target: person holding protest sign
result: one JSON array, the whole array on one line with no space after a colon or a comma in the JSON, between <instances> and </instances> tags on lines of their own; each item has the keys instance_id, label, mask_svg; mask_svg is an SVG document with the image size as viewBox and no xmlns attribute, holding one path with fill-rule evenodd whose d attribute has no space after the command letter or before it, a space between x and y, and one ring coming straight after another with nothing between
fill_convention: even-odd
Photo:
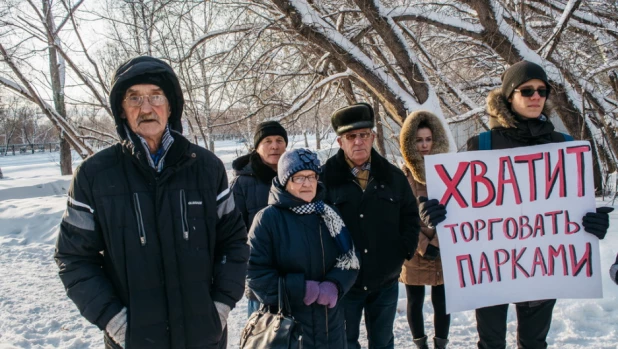
<instances>
[{"instance_id":1,"label":"person holding protest sign","mask_svg":"<svg viewBox=\"0 0 618 349\"><path fill-rule=\"evenodd\" d=\"M438 237L435 229L421 223L418 246L412 259L404 262L399 280L405 284L407 296L407 318L413 337L413 341L419 349L428 349L427 340L424 329L423 308L425 293L425 285L431 286L431 298L434 309L434 326L435 330L434 345L435 349L445 349L448 342L448 336L450 324L450 314L446 314L446 304L444 283ZM445 153L449 151L449 143L446 132L439 118L428 111L418 111L409 115L404 122L400 135L400 147L405 163L403 170L418 201L427 201L424 155Z\"/></svg>"},{"instance_id":2,"label":"person holding protest sign","mask_svg":"<svg viewBox=\"0 0 618 349\"><path fill-rule=\"evenodd\" d=\"M547 101L551 88L546 73L542 67L532 62L522 61L508 68L502 76L502 87L489 93L487 100L487 111L490 116L489 125L491 130L468 139L467 146L468 151L512 148L562 142L572 140L570 136L554 131L554 126L547 117L549 109ZM546 339L551 323L553 310L556 299L516 303L518 324L517 329L517 342L518 348L534 349L547 347ZM478 349L500 349L506 347L506 328L508 304L503 304L476 309L477 328L479 336ZM603 240L609 226L609 214L614 208L602 207L595 212L589 212L583 218L583 226L585 230ZM429 200L421 209L421 217L435 225L445 219L445 210L434 200Z\"/></svg>"},{"instance_id":3,"label":"person holding protest sign","mask_svg":"<svg viewBox=\"0 0 618 349\"><path fill-rule=\"evenodd\" d=\"M360 323L364 313L369 349L394 349L393 327L398 301L398 280L404 260L411 258L416 248L420 228L418 210L409 185L402 171L379 154L372 147L375 136L372 130L374 126L374 111L368 103L358 103L336 110L331 117L331 122L341 149L325 163L323 177L327 190L326 202L338 208L361 256L361 270L354 286L342 301L345 312L348 349L359 349Z\"/></svg>"}]
</instances>

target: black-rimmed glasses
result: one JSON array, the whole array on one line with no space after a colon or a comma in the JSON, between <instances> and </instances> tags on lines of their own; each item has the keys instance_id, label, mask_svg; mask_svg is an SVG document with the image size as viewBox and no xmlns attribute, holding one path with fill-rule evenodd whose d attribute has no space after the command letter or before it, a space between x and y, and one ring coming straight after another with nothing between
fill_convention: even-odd
<instances>
[{"instance_id":1,"label":"black-rimmed glasses","mask_svg":"<svg viewBox=\"0 0 618 349\"><path fill-rule=\"evenodd\" d=\"M309 183L313 183L317 182L318 178L318 176L314 175L309 175L307 176L295 176L291 177L292 182L296 184L302 184L306 182L304 181L309 181Z\"/></svg>"}]
</instances>

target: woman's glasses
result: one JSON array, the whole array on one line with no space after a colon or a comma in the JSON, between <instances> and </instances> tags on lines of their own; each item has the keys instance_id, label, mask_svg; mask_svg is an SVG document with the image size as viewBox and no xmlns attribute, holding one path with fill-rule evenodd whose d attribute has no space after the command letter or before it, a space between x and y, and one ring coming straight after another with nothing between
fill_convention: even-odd
<instances>
[{"instance_id":1,"label":"woman's glasses","mask_svg":"<svg viewBox=\"0 0 618 349\"><path fill-rule=\"evenodd\" d=\"M309 183L314 183L317 181L318 177L315 175L311 175L307 176L295 176L291 177L292 182L298 184L302 184L306 182L304 181L309 181Z\"/></svg>"},{"instance_id":2,"label":"woman's glasses","mask_svg":"<svg viewBox=\"0 0 618 349\"><path fill-rule=\"evenodd\" d=\"M522 89L514 89L514 91L520 92L521 96L526 97L532 97L536 91L537 93L538 91L539 96L543 98L548 96L548 90L544 88L540 89L528 88L524 88Z\"/></svg>"}]
</instances>

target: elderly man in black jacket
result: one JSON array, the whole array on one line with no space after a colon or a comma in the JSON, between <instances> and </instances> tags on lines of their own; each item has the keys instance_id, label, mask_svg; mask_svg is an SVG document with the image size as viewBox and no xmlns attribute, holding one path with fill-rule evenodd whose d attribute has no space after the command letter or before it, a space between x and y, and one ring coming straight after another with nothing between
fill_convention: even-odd
<instances>
[{"instance_id":1,"label":"elderly man in black jacket","mask_svg":"<svg viewBox=\"0 0 618 349\"><path fill-rule=\"evenodd\" d=\"M213 153L191 143L181 135L182 129L181 119L184 101L178 79L170 66L159 59L143 56L126 61L115 73L110 94L110 103L121 142L101 151L83 162L76 171L68 195L68 205L62 220L56 246L55 258L60 270L59 274L68 294L85 318L105 331L105 348L221 348L226 346L226 323L228 314L243 294L247 261L249 253L246 230L229 188L224 165Z\"/></svg>"},{"instance_id":2,"label":"elderly man in black jacket","mask_svg":"<svg viewBox=\"0 0 618 349\"><path fill-rule=\"evenodd\" d=\"M419 215L414 196L403 172L377 153L372 147L374 136L372 129L374 125L374 114L371 106L364 102L336 110L331 119L333 128L339 137L338 142L341 148L338 153L327 161L323 169L323 181L327 188L327 201L338 208L345 223L352 235L355 246L361 257L361 269L355 284L342 301L345 311L347 340L349 349L361 348L358 341L361 317L364 309L369 345L370 349L394 348L393 326L398 298L398 279L404 259L410 259L416 250L420 225Z\"/></svg>"},{"instance_id":3,"label":"elderly man in black jacket","mask_svg":"<svg viewBox=\"0 0 618 349\"><path fill-rule=\"evenodd\" d=\"M277 168L279 159L286 150L288 141L287 132L278 121L264 121L257 125L254 134L254 144L251 152L236 159L232 162L232 167L235 177L232 181L230 188L233 193L235 202L242 216L247 229L249 230L257 212L268 206L269 194L273 179L277 174ZM254 293L246 286L245 294L248 300L248 316L259 309L260 304Z\"/></svg>"}]
</instances>

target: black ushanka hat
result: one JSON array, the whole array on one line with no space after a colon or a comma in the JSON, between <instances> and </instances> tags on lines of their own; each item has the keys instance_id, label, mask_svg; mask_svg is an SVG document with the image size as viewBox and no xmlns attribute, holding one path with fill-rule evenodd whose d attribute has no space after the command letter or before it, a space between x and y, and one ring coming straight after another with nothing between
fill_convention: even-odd
<instances>
[{"instance_id":1,"label":"black ushanka hat","mask_svg":"<svg viewBox=\"0 0 618 349\"><path fill-rule=\"evenodd\" d=\"M370 128L374 128L374 113L372 107L366 103L358 103L353 105L344 107L337 110L331 115L331 123L333 128L337 135L341 135L349 131L359 129Z\"/></svg>"}]
</instances>

